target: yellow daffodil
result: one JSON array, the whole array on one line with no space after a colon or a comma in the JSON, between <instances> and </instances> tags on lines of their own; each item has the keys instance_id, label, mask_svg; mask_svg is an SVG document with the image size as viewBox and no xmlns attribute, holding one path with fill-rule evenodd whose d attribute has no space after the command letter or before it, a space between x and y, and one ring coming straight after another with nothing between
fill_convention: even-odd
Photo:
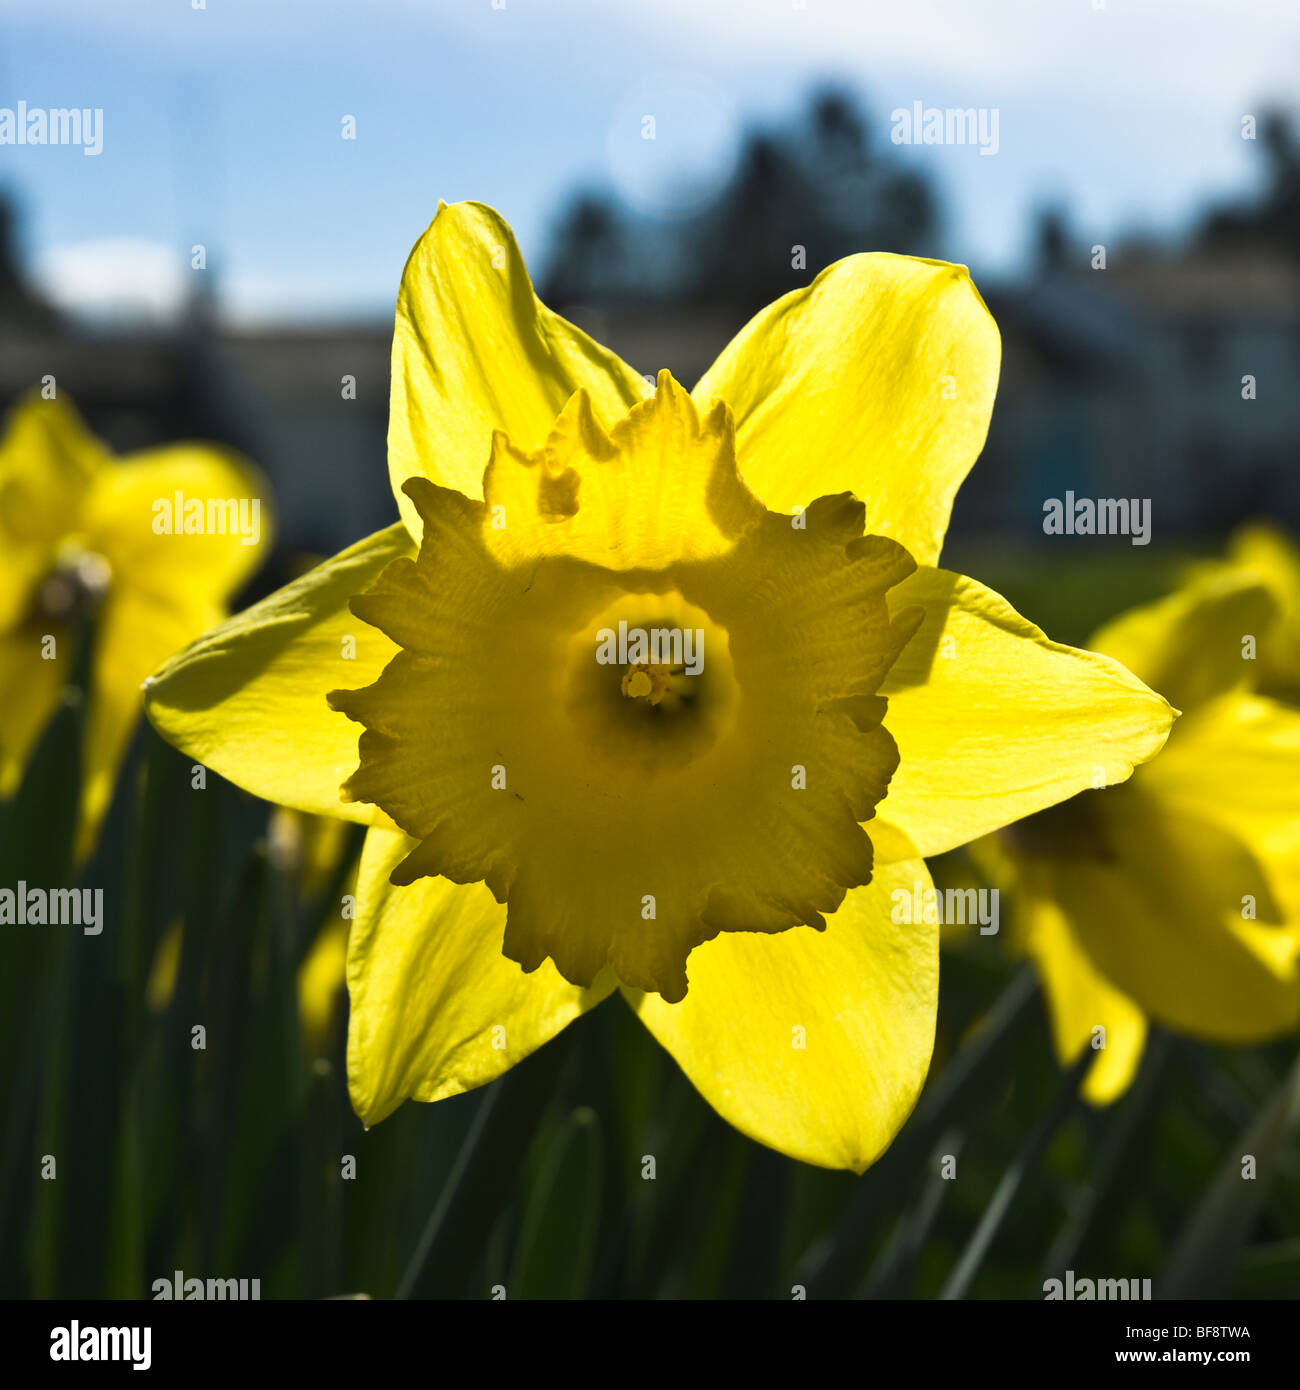
<instances>
[{"instance_id":1,"label":"yellow daffodil","mask_svg":"<svg viewBox=\"0 0 1300 1390\"><path fill-rule=\"evenodd\" d=\"M852 256L756 316L689 394L662 372L656 386L538 302L508 226L488 207L443 206L409 258L399 296L392 365L388 462L401 519L219 628L166 665L148 689L148 713L165 736L233 781L267 798L368 824L348 959L350 1095L370 1124L410 1098L432 1101L487 1083L617 989L722 1116L754 1138L808 1162L862 1171L885 1147L912 1108L928 1068L936 1017L938 926L908 909L931 885L922 859L1073 795L1097 777L1119 782L1164 743L1173 711L1114 660L1056 645L984 586L935 567L955 492L984 444L999 366L999 334L963 267L887 255Z\"/></svg>"},{"instance_id":2,"label":"yellow daffodil","mask_svg":"<svg viewBox=\"0 0 1300 1390\"><path fill-rule=\"evenodd\" d=\"M1226 1043L1254 1043L1289 1032L1300 1018L1300 712L1255 692L1257 654L1269 647L1276 609L1270 593L1250 571L1228 569L1209 575L1102 628L1091 645L1123 662L1183 711L1165 750L1123 786L1084 794L1005 830L974 850L997 881L1014 888L1017 941L1039 967L1050 1004L1055 1045L1063 1064L1090 1046L1098 1051L1083 1090L1094 1103L1108 1103L1127 1089L1143 1050L1148 1018L1185 1034Z\"/></svg>"},{"instance_id":3,"label":"yellow daffodil","mask_svg":"<svg viewBox=\"0 0 1300 1390\"><path fill-rule=\"evenodd\" d=\"M141 683L164 659L225 616L224 602L243 582L267 544L270 523L261 483L247 465L226 450L195 444L169 445L117 460L88 432L68 402L31 395L14 407L0 448L0 797L13 794L35 741L54 711L71 668L78 626L92 608L96 611L78 843L79 855L88 852L108 803L129 736L139 713ZM208 523L210 514L229 520L232 500L258 519L257 534L222 525L219 535Z\"/></svg>"}]
</instances>

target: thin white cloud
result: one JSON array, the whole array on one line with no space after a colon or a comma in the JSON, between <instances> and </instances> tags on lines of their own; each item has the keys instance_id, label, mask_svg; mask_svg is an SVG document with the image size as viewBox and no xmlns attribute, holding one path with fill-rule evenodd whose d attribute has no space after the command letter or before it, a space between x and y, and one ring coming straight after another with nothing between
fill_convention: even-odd
<instances>
[{"instance_id":1,"label":"thin white cloud","mask_svg":"<svg viewBox=\"0 0 1300 1390\"><path fill-rule=\"evenodd\" d=\"M185 306L188 272L176 247L138 238L106 238L48 247L37 255L32 272L38 288L54 305L77 317L97 321L160 323L175 319Z\"/></svg>"},{"instance_id":2,"label":"thin white cloud","mask_svg":"<svg viewBox=\"0 0 1300 1390\"><path fill-rule=\"evenodd\" d=\"M337 276L326 273L305 273L297 276L271 275L235 270L221 282L219 309L221 321L229 327L251 329L352 321L384 322L390 318L397 285L382 277L359 282L354 278L342 289Z\"/></svg>"}]
</instances>

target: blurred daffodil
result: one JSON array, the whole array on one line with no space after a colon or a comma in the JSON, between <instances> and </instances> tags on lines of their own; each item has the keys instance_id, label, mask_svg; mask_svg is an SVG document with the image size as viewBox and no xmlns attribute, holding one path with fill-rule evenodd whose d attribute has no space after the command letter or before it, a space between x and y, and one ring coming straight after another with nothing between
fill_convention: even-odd
<instances>
[{"instance_id":1,"label":"blurred daffodil","mask_svg":"<svg viewBox=\"0 0 1300 1390\"><path fill-rule=\"evenodd\" d=\"M1300 1023L1300 711L1255 693L1257 652L1267 649L1278 610L1271 593L1248 569L1221 569L1198 578L1166 598L1131 611L1098 631L1091 645L1123 662L1183 711L1164 751L1122 787L1090 791L1003 831L974 848L994 879L1015 890L1015 940L1037 963L1049 1000L1055 1045L1063 1064L1090 1046L1098 1052L1083 1089L1094 1103L1108 1103L1127 1089L1144 1048L1148 1018L1184 1034L1226 1043L1251 1043L1279 1036Z\"/></svg>"},{"instance_id":2,"label":"blurred daffodil","mask_svg":"<svg viewBox=\"0 0 1300 1390\"><path fill-rule=\"evenodd\" d=\"M86 430L74 408L63 399L47 399L30 394L10 414L0 451L0 798L14 793L34 743L55 709L70 671L79 629L94 612L90 695L77 849L83 857L92 845L140 707L140 684L161 661L225 616L225 601L254 567L267 543L269 528L260 482L246 464L227 451L195 443L164 446L118 460ZM224 527L217 535L207 525L209 501L227 518L229 500L249 505L257 499L257 539ZM172 509L200 508L173 520Z\"/></svg>"},{"instance_id":3,"label":"blurred daffodil","mask_svg":"<svg viewBox=\"0 0 1300 1390\"><path fill-rule=\"evenodd\" d=\"M874 253L843 260L751 320L689 395L663 372L656 386L537 301L508 226L488 207L440 207L403 273L393 348L388 463L401 518L202 639L163 668L147 694L150 716L165 736L233 781L271 800L368 824L348 958L350 1091L358 1114L372 1124L410 1097L433 1101L490 1081L617 989L722 1116L753 1137L808 1162L862 1171L887 1145L912 1108L929 1066L936 1015L938 926L906 910L930 882L922 859L1076 794L1098 776L1119 782L1164 743L1173 711L1113 659L1056 645L978 582L935 568L954 495L985 441L1000 361L997 329L962 267Z\"/></svg>"}]
</instances>

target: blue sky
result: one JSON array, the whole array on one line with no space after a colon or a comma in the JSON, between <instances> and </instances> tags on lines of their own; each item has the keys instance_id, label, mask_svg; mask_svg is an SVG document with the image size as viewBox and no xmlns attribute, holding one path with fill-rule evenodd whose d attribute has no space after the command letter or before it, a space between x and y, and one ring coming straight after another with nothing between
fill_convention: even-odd
<instances>
[{"instance_id":1,"label":"blue sky","mask_svg":"<svg viewBox=\"0 0 1300 1390\"><path fill-rule=\"evenodd\" d=\"M615 185L652 206L667 170L690 168L705 187L722 179L739 128L793 115L813 83L831 78L861 94L880 141L888 140L890 110L913 105L998 108L1000 152L933 146L902 151L937 179L949 216L942 253L987 274L1013 273L1024 251L1029 212L1046 200L1064 200L1083 236L1102 242L1129 228L1175 231L1206 198L1252 187L1259 161L1239 133L1241 115L1295 96L1300 65L1300 4L1282 0L1008 0L620 0L365 0L207 0L203 11L179 0L0 0L0 106L102 107L105 150L93 158L74 148L0 147L0 185L21 197L26 253L60 295L89 303L132 295L163 309L184 286L191 243L206 243L231 316L250 321L389 312L404 257L441 198L488 200L506 213L530 259L542 257L560 200L578 182ZM639 140L640 114L655 112L657 142ZM357 140L340 138L342 116L356 116Z\"/></svg>"}]
</instances>

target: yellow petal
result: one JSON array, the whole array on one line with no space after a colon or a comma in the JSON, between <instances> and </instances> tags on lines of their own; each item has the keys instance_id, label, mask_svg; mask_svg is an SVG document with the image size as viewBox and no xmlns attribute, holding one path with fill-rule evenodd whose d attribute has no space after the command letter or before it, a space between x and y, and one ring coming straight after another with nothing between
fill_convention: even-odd
<instances>
[{"instance_id":1,"label":"yellow petal","mask_svg":"<svg viewBox=\"0 0 1300 1390\"><path fill-rule=\"evenodd\" d=\"M866 531L900 541L921 564L937 562L955 493L984 446L1001 364L999 332L963 266L873 252L850 257L826 268L808 288L788 294L758 314L726 348L692 393L703 409L719 396L735 413L738 456L744 478L770 510L789 512L823 494L850 491L867 503Z\"/></svg>"},{"instance_id":2,"label":"yellow petal","mask_svg":"<svg viewBox=\"0 0 1300 1390\"><path fill-rule=\"evenodd\" d=\"M93 478L109 457L85 427L75 409L61 397L46 401L33 393L24 398L9 414L0 451L0 632L17 623L29 607L32 589L51 565L62 537L79 530L84 500Z\"/></svg>"},{"instance_id":3,"label":"yellow petal","mask_svg":"<svg viewBox=\"0 0 1300 1390\"><path fill-rule=\"evenodd\" d=\"M884 1151L913 1108L928 1069L933 1045L937 1002L939 929L936 923L897 921L901 905L932 886L926 866L893 832L889 867L879 869L870 885L852 890L821 932L802 926L776 936L729 932L695 949L689 960L691 988L683 1002L669 1005L657 996L624 991L641 1018L715 1110L748 1136L807 1163L862 1172ZM872 831L879 845L891 835L879 824Z\"/></svg>"},{"instance_id":4,"label":"yellow petal","mask_svg":"<svg viewBox=\"0 0 1300 1390\"><path fill-rule=\"evenodd\" d=\"M1228 559L1230 563L1255 570L1268 584L1280 601L1300 606L1300 550L1280 527L1269 521L1257 521L1238 528L1231 536L1228 547Z\"/></svg>"},{"instance_id":5,"label":"yellow petal","mask_svg":"<svg viewBox=\"0 0 1300 1390\"><path fill-rule=\"evenodd\" d=\"M1135 1074L1145 1046L1147 1023L1142 1010L1097 968L1075 934L1055 898L1053 883L1054 860L1017 860L1015 912L1017 944L1034 960L1042 979L1048 1003L1055 1051L1061 1064L1066 1067L1088 1048L1096 1053L1082 1085L1082 1095L1094 1105L1110 1104L1127 1090Z\"/></svg>"},{"instance_id":6,"label":"yellow petal","mask_svg":"<svg viewBox=\"0 0 1300 1390\"><path fill-rule=\"evenodd\" d=\"M367 1126L380 1121L406 1099L433 1101L484 1085L524 1058L613 990L608 975L584 990L565 983L548 961L528 975L501 953L506 912L481 883L459 886L443 878L419 880L408 887L393 888L388 876L416 843L399 832L373 829L367 834L358 877L358 910L349 941L347 975L351 999L348 1051L349 1085L354 1107Z\"/></svg>"},{"instance_id":7,"label":"yellow petal","mask_svg":"<svg viewBox=\"0 0 1300 1390\"><path fill-rule=\"evenodd\" d=\"M7 797L17 789L27 758L42 730L57 706L61 689L72 658L73 635L61 627L49 634L56 638L55 652L66 654L66 658L42 659L42 634L28 623L0 634L0 724L0 797Z\"/></svg>"},{"instance_id":8,"label":"yellow petal","mask_svg":"<svg viewBox=\"0 0 1300 1390\"><path fill-rule=\"evenodd\" d=\"M918 604L926 609L924 624L899 657L881 690L889 698L885 723L898 745L901 760L880 813L904 830L924 855L938 854L1087 789L1120 782L1164 745L1175 712L1115 660L1053 642L995 593L969 578L924 566L890 592L891 609Z\"/></svg>"},{"instance_id":9,"label":"yellow petal","mask_svg":"<svg viewBox=\"0 0 1300 1390\"><path fill-rule=\"evenodd\" d=\"M297 809L360 821L387 820L372 807L340 801L339 788L357 763L356 726L328 707L324 693L341 682L374 681L398 649L386 636L356 619L347 608L349 598L363 591L392 560L415 552L405 527L398 523L360 542L210 632L164 665L146 691L146 708L151 721L169 741L226 778L257 795Z\"/></svg>"},{"instance_id":10,"label":"yellow petal","mask_svg":"<svg viewBox=\"0 0 1300 1390\"><path fill-rule=\"evenodd\" d=\"M91 690L83 758L83 791L78 830L78 857L83 857L93 845L112 796L116 776L141 709L141 686L151 671L221 617L218 606L179 608L121 581L107 595L97 621L91 671Z\"/></svg>"},{"instance_id":11,"label":"yellow petal","mask_svg":"<svg viewBox=\"0 0 1300 1390\"><path fill-rule=\"evenodd\" d=\"M268 486L262 476L237 454L208 445L182 444L142 452L99 472L87 499L83 522L84 546L106 558L114 578L120 577L172 609L210 612L234 594L270 548L274 526Z\"/></svg>"},{"instance_id":12,"label":"yellow petal","mask_svg":"<svg viewBox=\"0 0 1300 1390\"><path fill-rule=\"evenodd\" d=\"M1264 584L1248 572L1229 570L1184 587L1159 600L1128 611L1095 633L1090 646L1118 660L1184 712L1254 679L1254 662L1243 658L1243 638L1250 635L1261 641L1276 619L1277 606Z\"/></svg>"},{"instance_id":13,"label":"yellow petal","mask_svg":"<svg viewBox=\"0 0 1300 1390\"><path fill-rule=\"evenodd\" d=\"M580 386L588 391L598 420L608 427L646 394L648 388L636 371L538 301L510 228L495 211L478 203L443 204L407 261L399 293L393 345L388 443L390 478L402 515L415 537L421 534L415 509L401 487L409 477L422 477L480 499L493 431L503 430L518 448L531 452L542 444L565 403Z\"/></svg>"}]
</instances>

